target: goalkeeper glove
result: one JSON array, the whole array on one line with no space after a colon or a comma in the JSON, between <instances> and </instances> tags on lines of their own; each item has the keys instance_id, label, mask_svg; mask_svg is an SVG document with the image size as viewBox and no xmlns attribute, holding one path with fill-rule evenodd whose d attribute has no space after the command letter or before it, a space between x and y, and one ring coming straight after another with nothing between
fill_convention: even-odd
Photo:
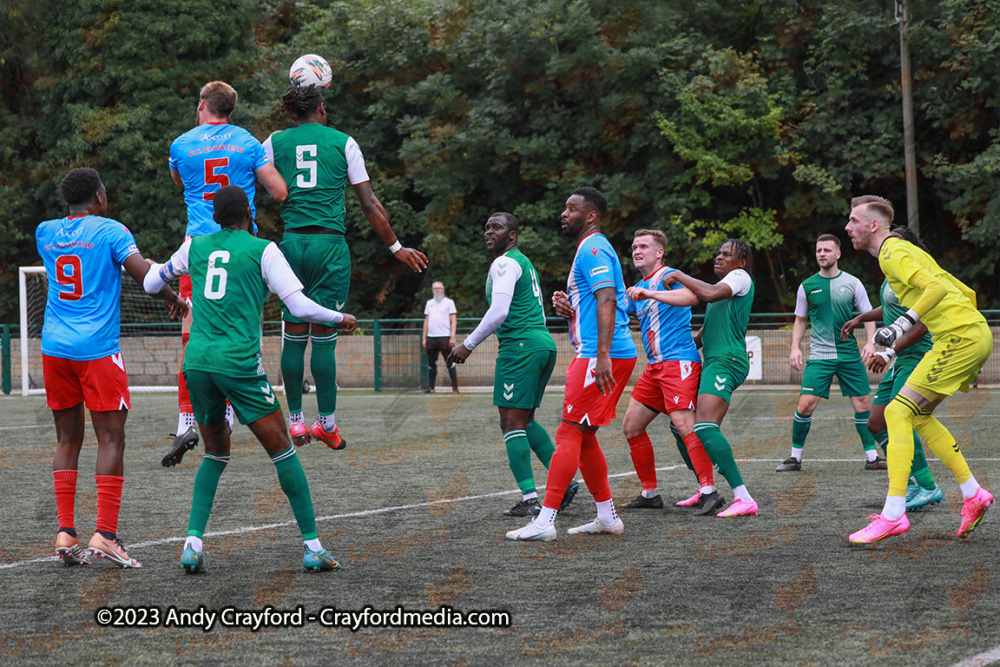
<instances>
[{"instance_id":1,"label":"goalkeeper glove","mask_svg":"<svg viewBox=\"0 0 1000 667\"><path fill-rule=\"evenodd\" d=\"M905 313L889 326L880 329L875 333L874 342L885 347L891 347L899 337L900 337L914 324L919 320L919 315L911 309Z\"/></svg>"}]
</instances>

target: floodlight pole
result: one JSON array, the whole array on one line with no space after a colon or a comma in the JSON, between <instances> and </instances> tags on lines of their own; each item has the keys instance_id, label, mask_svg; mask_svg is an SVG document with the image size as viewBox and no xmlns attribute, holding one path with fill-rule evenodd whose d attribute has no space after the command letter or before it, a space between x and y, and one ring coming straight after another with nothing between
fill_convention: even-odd
<instances>
[{"instance_id":1,"label":"floodlight pole","mask_svg":"<svg viewBox=\"0 0 1000 667\"><path fill-rule=\"evenodd\" d=\"M906 196L907 200L908 226L918 236L920 232L917 191L913 104L911 68L908 39L908 26L910 19L906 0L895 0L896 20L899 24L901 68L901 83L903 114L903 126Z\"/></svg>"}]
</instances>

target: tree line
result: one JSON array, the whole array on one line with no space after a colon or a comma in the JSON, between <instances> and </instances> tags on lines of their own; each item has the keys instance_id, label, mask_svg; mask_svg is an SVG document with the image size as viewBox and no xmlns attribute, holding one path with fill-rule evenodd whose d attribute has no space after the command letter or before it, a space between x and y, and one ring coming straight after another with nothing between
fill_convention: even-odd
<instances>
[{"instance_id":1,"label":"tree line","mask_svg":"<svg viewBox=\"0 0 1000 667\"><path fill-rule=\"evenodd\" d=\"M431 268L416 279L386 251L348 192L348 237L354 262L350 310L364 317L420 317L433 280L443 280L464 316L486 309L483 283L489 262L481 227L492 211L510 211L522 221L521 247L533 260L546 291L562 288L574 250L559 231L559 215L572 188L591 184L608 194L611 209L603 226L616 249L627 259L633 230L657 227L668 236L667 263L708 279L714 246L729 235L748 239L755 249L758 312L791 311L798 282L815 272L814 238L834 232L844 241L843 269L861 277L873 295L881 280L875 260L852 249L844 231L850 197L865 193L885 195L896 204L897 220L906 222L898 35L893 2L670 0L466 0L362 1L192 0L167 4L141 0L90 0L58 5L48 0L7 0L0 43L0 210L1 322L17 320L16 266L39 263L32 236L39 221L66 214L56 186L72 166L99 168L109 190L110 215L130 227L145 255L162 259L181 243L186 220L182 197L166 170L170 142L192 126L199 87L215 77L232 82L241 96L233 121L262 139L291 123L278 104L290 63L301 53L319 53L332 64L335 80L325 95L330 123L358 139L374 186L400 239L430 255ZM986 0L909 1L921 232L943 266L978 291L980 308L1000 305L1000 69L1000 6ZM258 222L263 237L281 238L279 206L258 192ZM626 280L640 277L625 259Z\"/></svg>"}]
</instances>

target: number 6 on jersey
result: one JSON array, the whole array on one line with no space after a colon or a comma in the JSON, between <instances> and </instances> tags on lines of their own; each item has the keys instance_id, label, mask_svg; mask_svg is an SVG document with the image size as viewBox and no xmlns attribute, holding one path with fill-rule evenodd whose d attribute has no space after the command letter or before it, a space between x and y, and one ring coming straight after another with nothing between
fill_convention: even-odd
<instances>
[{"instance_id":1,"label":"number 6 on jersey","mask_svg":"<svg viewBox=\"0 0 1000 667\"><path fill-rule=\"evenodd\" d=\"M225 295L228 275L226 270L219 264L225 264L229 262L230 256L229 251L223 250L218 250L209 254L204 293L205 298L212 300L221 300Z\"/></svg>"}]
</instances>

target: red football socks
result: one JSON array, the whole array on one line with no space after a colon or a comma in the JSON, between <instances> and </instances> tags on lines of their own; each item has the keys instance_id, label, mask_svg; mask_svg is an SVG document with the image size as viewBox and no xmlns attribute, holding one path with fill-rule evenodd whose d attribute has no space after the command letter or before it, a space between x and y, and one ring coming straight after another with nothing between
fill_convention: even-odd
<instances>
[{"instance_id":1,"label":"red football socks","mask_svg":"<svg viewBox=\"0 0 1000 667\"><path fill-rule=\"evenodd\" d=\"M55 470L53 474L59 527L75 529L75 498L78 470Z\"/></svg>"},{"instance_id":2,"label":"red football socks","mask_svg":"<svg viewBox=\"0 0 1000 667\"><path fill-rule=\"evenodd\" d=\"M97 513L96 530L116 534L119 515L124 477L120 476L102 475L94 475L98 493L97 504Z\"/></svg>"},{"instance_id":3,"label":"red football socks","mask_svg":"<svg viewBox=\"0 0 1000 667\"><path fill-rule=\"evenodd\" d=\"M652 490L658 487L655 466L655 457L650 438L645 431L638 435L627 439L630 448L630 452L634 467L644 490Z\"/></svg>"},{"instance_id":4,"label":"red football socks","mask_svg":"<svg viewBox=\"0 0 1000 667\"><path fill-rule=\"evenodd\" d=\"M696 434L692 431L682 439L687 450L696 474L702 487L714 486L714 471L713 466L706 452L702 443Z\"/></svg>"}]
</instances>

